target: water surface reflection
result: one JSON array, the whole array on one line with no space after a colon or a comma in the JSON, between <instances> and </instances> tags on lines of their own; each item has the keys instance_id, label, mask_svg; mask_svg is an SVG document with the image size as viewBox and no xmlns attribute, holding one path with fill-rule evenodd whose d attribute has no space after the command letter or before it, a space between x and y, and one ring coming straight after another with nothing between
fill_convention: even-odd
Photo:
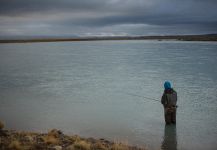
<instances>
[{"instance_id":1,"label":"water surface reflection","mask_svg":"<svg viewBox=\"0 0 217 150\"><path fill-rule=\"evenodd\" d=\"M161 147L162 150L177 150L177 142L176 129L176 125L165 125L164 134L164 135Z\"/></svg>"}]
</instances>

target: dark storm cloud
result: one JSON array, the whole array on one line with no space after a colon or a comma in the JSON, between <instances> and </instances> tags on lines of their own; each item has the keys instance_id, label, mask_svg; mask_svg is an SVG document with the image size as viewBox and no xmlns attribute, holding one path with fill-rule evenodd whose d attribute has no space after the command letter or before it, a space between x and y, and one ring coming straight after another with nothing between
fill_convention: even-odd
<instances>
[{"instance_id":1,"label":"dark storm cloud","mask_svg":"<svg viewBox=\"0 0 217 150\"><path fill-rule=\"evenodd\" d=\"M103 5L104 4L102 1L98 0L84 0L86 1L78 0L0 0L1 3L0 8L0 14L9 15L20 15L28 13L32 13L41 12L43 13L51 11L70 11L68 10L74 11L78 11L89 10L94 9Z\"/></svg>"},{"instance_id":2,"label":"dark storm cloud","mask_svg":"<svg viewBox=\"0 0 217 150\"><path fill-rule=\"evenodd\" d=\"M177 32L181 33L190 29L194 32L217 32L217 1L215 0L0 0L0 34L33 34L37 33L56 34L73 33L80 34L91 31L98 32L116 32L133 34L131 33L140 33L144 30L146 34L149 30L161 34L160 30L169 31L176 26ZM124 25L127 28L123 28Z\"/></svg>"}]
</instances>

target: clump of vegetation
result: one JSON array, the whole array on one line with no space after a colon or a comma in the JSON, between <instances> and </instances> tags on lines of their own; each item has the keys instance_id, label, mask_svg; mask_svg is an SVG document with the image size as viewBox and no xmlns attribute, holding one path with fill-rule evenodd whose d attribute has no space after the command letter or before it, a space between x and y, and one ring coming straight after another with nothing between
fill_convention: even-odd
<instances>
[{"instance_id":1,"label":"clump of vegetation","mask_svg":"<svg viewBox=\"0 0 217 150\"><path fill-rule=\"evenodd\" d=\"M9 145L8 148L12 150L22 150L23 149L19 141L15 140L16 141L12 141Z\"/></svg>"},{"instance_id":2,"label":"clump of vegetation","mask_svg":"<svg viewBox=\"0 0 217 150\"><path fill-rule=\"evenodd\" d=\"M57 138L63 133L61 131L56 129L53 129L49 131L48 134L50 136L52 136Z\"/></svg>"},{"instance_id":3,"label":"clump of vegetation","mask_svg":"<svg viewBox=\"0 0 217 150\"><path fill-rule=\"evenodd\" d=\"M79 141L82 139L78 136L76 135L74 136L70 136L69 139L72 143L76 143L74 142Z\"/></svg>"},{"instance_id":4,"label":"clump of vegetation","mask_svg":"<svg viewBox=\"0 0 217 150\"><path fill-rule=\"evenodd\" d=\"M1 131L4 127L3 121L2 123L0 120L0 129Z\"/></svg>"},{"instance_id":5,"label":"clump of vegetation","mask_svg":"<svg viewBox=\"0 0 217 150\"><path fill-rule=\"evenodd\" d=\"M140 148L128 146L128 143L124 144L116 142L111 142L104 139L100 139L100 140L92 138L88 138L88 139L77 136L78 135L70 136L64 135L61 131L56 129L52 129L47 133L42 133L22 132L24 131L19 132L11 130L0 130L0 149L3 150L46 150L50 149L55 150L145 150ZM1 129L3 129L4 125L3 124Z\"/></svg>"},{"instance_id":6,"label":"clump of vegetation","mask_svg":"<svg viewBox=\"0 0 217 150\"><path fill-rule=\"evenodd\" d=\"M105 144L98 141L98 142L92 145L92 149L101 150L107 150L109 148L106 148Z\"/></svg>"},{"instance_id":7,"label":"clump of vegetation","mask_svg":"<svg viewBox=\"0 0 217 150\"><path fill-rule=\"evenodd\" d=\"M85 141L81 141L83 140L79 141L78 141L74 143L74 148L80 150L90 150L91 148L91 144Z\"/></svg>"},{"instance_id":8,"label":"clump of vegetation","mask_svg":"<svg viewBox=\"0 0 217 150\"><path fill-rule=\"evenodd\" d=\"M51 135L48 135L43 138L45 143L49 145L50 144L56 145L59 144L59 140L55 137Z\"/></svg>"}]
</instances>

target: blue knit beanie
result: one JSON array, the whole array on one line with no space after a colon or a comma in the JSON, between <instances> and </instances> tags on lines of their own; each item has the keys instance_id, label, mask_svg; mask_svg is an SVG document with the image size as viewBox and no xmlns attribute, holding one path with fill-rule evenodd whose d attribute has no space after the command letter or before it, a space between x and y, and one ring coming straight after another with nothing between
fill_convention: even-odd
<instances>
[{"instance_id":1,"label":"blue knit beanie","mask_svg":"<svg viewBox=\"0 0 217 150\"><path fill-rule=\"evenodd\" d=\"M165 81L164 86L165 90L170 89L171 89L171 83L169 81Z\"/></svg>"}]
</instances>

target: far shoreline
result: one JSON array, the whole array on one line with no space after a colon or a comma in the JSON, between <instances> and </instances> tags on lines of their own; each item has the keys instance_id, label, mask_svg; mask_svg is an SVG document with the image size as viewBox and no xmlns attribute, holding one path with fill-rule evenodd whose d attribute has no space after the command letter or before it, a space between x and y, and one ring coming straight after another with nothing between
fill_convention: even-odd
<instances>
[{"instance_id":1,"label":"far shoreline","mask_svg":"<svg viewBox=\"0 0 217 150\"><path fill-rule=\"evenodd\" d=\"M130 40L149 40L166 41L170 40L175 41L204 41L217 42L217 34L206 34L204 35L177 35L159 36L116 36L94 37L85 37L67 38L62 38L54 37L56 38L51 37L47 38L32 38L26 39L28 38L12 39L0 39L0 43L27 43L46 42L69 42L88 41L106 41Z\"/></svg>"}]
</instances>

